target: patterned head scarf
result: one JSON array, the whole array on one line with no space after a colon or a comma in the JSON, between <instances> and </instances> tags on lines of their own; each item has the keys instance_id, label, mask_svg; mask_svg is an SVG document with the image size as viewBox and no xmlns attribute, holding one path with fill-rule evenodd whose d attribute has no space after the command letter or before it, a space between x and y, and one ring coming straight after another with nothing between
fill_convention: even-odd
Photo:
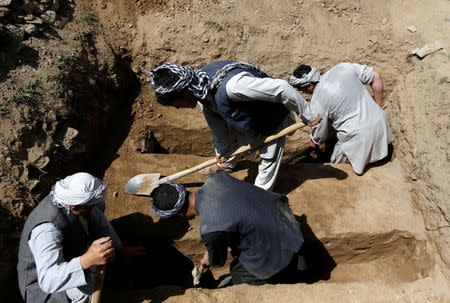
<instances>
[{"instance_id":1,"label":"patterned head scarf","mask_svg":"<svg viewBox=\"0 0 450 303\"><path fill-rule=\"evenodd\" d=\"M200 70L194 70L189 67L176 64L165 64L154 69L150 70L150 76L152 79L150 84L157 94L165 94L186 89L190 90L196 98L203 99L206 97L209 85L209 78L206 73ZM161 80L161 76L168 72L169 72L178 79L171 83L163 83Z\"/></svg>"},{"instance_id":2,"label":"patterned head scarf","mask_svg":"<svg viewBox=\"0 0 450 303\"><path fill-rule=\"evenodd\" d=\"M161 210L156 208L154 203L152 203L152 209L154 213L158 216L162 218L168 218L178 214L183 207L186 201L186 194L187 192L184 186L180 184L172 182L167 182L162 184L164 184L169 185L173 187L177 190L178 194L178 199L174 206L174 208L170 210Z\"/></svg>"},{"instance_id":3,"label":"patterned head scarf","mask_svg":"<svg viewBox=\"0 0 450 303\"><path fill-rule=\"evenodd\" d=\"M292 86L297 87L304 87L312 83L316 83L320 81L321 76L317 69L313 67L311 67L311 71L308 73L303 74L301 78L298 78L293 75L290 76L289 82Z\"/></svg>"},{"instance_id":4,"label":"patterned head scarf","mask_svg":"<svg viewBox=\"0 0 450 303\"><path fill-rule=\"evenodd\" d=\"M233 62L224 66L216 72L216 73L211 80L206 73L199 69L195 70L189 67L176 64L165 64L149 71L152 79L150 84L157 94L165 94L186 89L190 90L194 95L196 97L201 100L205 99L209 91L218 87L222 82L230 71L236 68L242 68L249 69L264 77L268 77L266 73L257 66L246 62ZM169 81L174 83L163 83L161 76L169 71L178 80L172 81Z\"/></svg>"},{"instance_id":5,"label":"patterned head scarf","mask_svg":"<svg viewBox=\"0 0 450 303\"><path fill-rule=\"evenodd\" d=\"M82 172L80 173L76 173L56 182L51 191L52 203L56 206L69 210L68 206L85 205L94 205L102 200L106 193L106 187L103 181L87 173Z\"/></svg>"}]
</instances>

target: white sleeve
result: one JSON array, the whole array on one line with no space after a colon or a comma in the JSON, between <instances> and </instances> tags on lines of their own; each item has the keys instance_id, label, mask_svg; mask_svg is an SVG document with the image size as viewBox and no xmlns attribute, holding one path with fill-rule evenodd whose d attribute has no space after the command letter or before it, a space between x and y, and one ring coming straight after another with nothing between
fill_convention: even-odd
<instances>
[{"instance_id":1,"label":"white sleeve","mask_svg":"<svg viewBox=\"0 0 450 303\"><path fill-rule=\"evenodd\" d=\"M32 230L28 244L35 260L39 286L45 293L53 293L66 290L72 288L87 285L85 274L81 265L80 257L76 257L69 261L63 259L62 245L63 237L61 231L56 228L52 223L44 223L37 226Z\"/></svg>"},{"instance_id":2,"label":"white sleeve","mask_svg":"<svg viewBox=\"0 0 450 303\"><path fill-rule=\"evenodd\" d=\"M357 75L360 81L365 85L372 83L374 76L374 74L373 67L365 66L367 65L362 65L354 63L350 63L354 71Z\"/></svg>"},{"instance_id":3,"label":"white sleeve","mask_svg":"<svg viewBox=\"0 0 450 303\"><path fill-rule=\"evenodd\" d=\"M226 84L226 90L228 97L232 100L237 102L242 101L262 101L277 102L283 104L289 110L294 112L306 123L314 121L317 115L312 112L308 103L287 81L281 79L265 78L258 78L247 72L242 72L232 77Z\"/></svg>"},{"instance_id":4,"label":"white sleeve","mask_svg":"<svg viewBox=\"0 0 450 303\"><path fill-rule=\"evenodd\" d=\"M311 132L310 137L313 142L317 145L319 145L323 144L326 140L328 136L329 122L328 111L325 111L319 103L312 101L311 107L322 114L322 118L321 122L311 128Z\"/></svg>"}]
</instances>

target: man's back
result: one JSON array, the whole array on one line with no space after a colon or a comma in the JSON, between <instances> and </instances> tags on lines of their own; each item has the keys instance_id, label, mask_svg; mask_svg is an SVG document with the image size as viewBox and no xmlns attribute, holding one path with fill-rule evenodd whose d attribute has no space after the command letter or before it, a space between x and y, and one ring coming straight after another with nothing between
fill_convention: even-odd
<instances>
[{"instance_id":1,"label":"man's back","mask_svg":"<svg viewBox=\"0 0 450 303\"><path fill-rule=\"evenodd\" d=\"M289 207L288 202L285 196L269 192L243 181L238 180L228 175L221 173L217 173L210 176L202 187L196 194L196 209L200 216L200 232L202 237L207 234L217 232L238 233L240 241L233 249L238 251L240 262L254 275L259 278L268 278L280 270L288 264L292 257L299 249L303 241L298 225Z\"/></svg>"},{"instance_id":2,"label":"man's back","mask_svg":"<svg viewBox=\"0 0 450 303\"><path fill-rule=\"evenodd\" d=\"M369 77L360 70L366 66L349 63L341 63L324 74L315 89L312 98L311 106L314 110L322 113L323 121L312 128L311 135L312 140L316 143L322 144L327 139L329 123L337 132L337 137L341 148L358 174L362 173L366 163L377 161L387 156L387 145L391 140L391 131L386 113L378 106L364 85L368 83Z\"/></svg>"}]
</instances>

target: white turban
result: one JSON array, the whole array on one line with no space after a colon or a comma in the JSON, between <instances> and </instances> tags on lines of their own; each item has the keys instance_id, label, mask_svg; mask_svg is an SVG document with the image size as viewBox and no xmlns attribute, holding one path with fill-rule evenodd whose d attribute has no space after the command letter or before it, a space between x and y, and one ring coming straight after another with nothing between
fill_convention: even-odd
<instances>
[{"instance_id":1,"label":"white turban","mask_svg":"<svg viewBox=\"0 0 450 303\"><path fill-rule=\"evenodd\" d=\"M67 177L56 182L51 191L53 205L54 204L58 206L66 208L69 206L82 205L94 205L102 200L106 193L106 187L103 181L87 173L81 172Z\"/></svg>"},{"instance_id":2,"label":"white turban","mask_svg":"<svg viewBox=\"0 0 450 303\"><path fill-rule=\"evenodd\" d=\"M313 67L311 67L311 71L308 73L303 74L301 78L298 78L293 75L290 76L289 82L292 86L296 87L303 87L307 85L312 83L316 83L320 81L321 76L317 69Z\"/></svg>"}]
</instances>

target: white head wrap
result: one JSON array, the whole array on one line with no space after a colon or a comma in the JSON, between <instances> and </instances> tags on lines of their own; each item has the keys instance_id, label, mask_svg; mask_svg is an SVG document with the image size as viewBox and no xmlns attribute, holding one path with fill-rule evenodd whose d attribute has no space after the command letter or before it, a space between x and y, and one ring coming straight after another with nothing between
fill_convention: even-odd
<instances>
[{"instance_id":1,"label":"white head wrap","mask_svg":"<svg viewBox=\"0 0 450 303\"><path fill-rule=\"evenodd\" d=\"M311 71L307 74L303 74L301 78L298 78L293 75L290 76L289 82L292 86L297 87L303 87L308 85L312 83L316 83L320 81L321 76L317 69L313 67L311 67Z\"/></svg>"},{"instance_id":2,"label":"white head wrap","mask_svg":"<svg viewBox=\"0 0 450 303\"><path fill-rule=\"evenodd\" d=\"M87 173L81 172L67 177L56 182L51 191L52 201L54 205L68 209L68 206L83 205L94 205L103 199L106 193L106 187L103 181Z\"/></svg>"}]
</instances>

